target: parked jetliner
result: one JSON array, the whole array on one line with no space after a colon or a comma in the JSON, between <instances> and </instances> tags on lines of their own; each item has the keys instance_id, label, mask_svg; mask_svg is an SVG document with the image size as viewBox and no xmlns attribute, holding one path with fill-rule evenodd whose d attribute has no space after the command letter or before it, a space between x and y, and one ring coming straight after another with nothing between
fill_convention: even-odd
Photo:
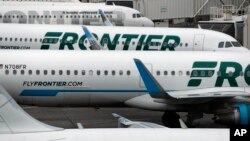
<instances>
[{"instance_id":1,"label":"parked jetliner","mask_svg":"<svg viewBox=\"0 0 250 141\"><path fill-rule=\"evenodd\" d=\"M33 118L23 111L8 94L3 87L0 87L0 120L1 118L0 135L1 141L16 141L20 140L25 141L54 141L58 140L63 141L101 141L99 140L106 141L125 141L134 140L141 141L139 140L148 141L164 141L168 138L168 141L207 141L215 140L224 141L229 141L229 129L178 129L158 128L150 129L152 128L142 129L137 128L131 129L73 129L64 129L50 126L42 123Z\"/></svg>"},{"instance_id":2,"label":"parked jetliner","mask_svg":"<svg viewBox=\"0 0 250 141\"><path fill-rule=\"evenodd\" d=\"M201 29L170 28L160 28L138 27L126 27L88 26L84 27L76 25L42 25L10 24L0 24L0 49L23 49L62 50L86 50L90 48L89 40L87 35L93 34L97 39L97 42L106 49L111 50L160 50L181 51L179 50L188 51L200 51L229 50L248 50L243 47L232 37L226 34L214 31Z\"/></svg>"},{"instance_id":3,"label":"parked jetliner","mask_svg":"<svg viewBox=\"0 0 250 141\"><path fill-rule=\"evenodd\" d=\"M18 3L23 2L21 3L32 2L33 3L34 2L38 2L39 5L39 2L81 2L78 0L0 0L0 2L13 2Z\"/></svg>"},{"instance_id":4,"label":"parked jetliner","mask_svg":"<svg viewBox=\"0 0 250 141\"><path fill-rule=\"evenodd\" d=\"M40 4L34 3L20 3L16 4L13 2L4 2L0 4L0 23L18 23L41 24L67 24L90 25L103 25L100 14L98 12L99 9L101 9L113 24L117 26L154 26L154 23L149 19L145 17L138 11L134 9L126 7L113 5L96 4L90 3L76 3L72 2L64 3L38 3Z\"/></svg>"},{"instance_id":5,"label":"parked jetliner","mask_svg":"<svg viewBox=\"0 0 250 141\"><path fill-rule=\"evenodd\" d=\"M194 119L202 117L202 113L211 113L216 115L216 121L223 123L249 124L250 99L246 97L250 96L250 57L249 52L162 52L153 52L119 51L115 52L109 51L52 51L31 50L27 51L0 51L0 83L12 96L20 104L44 106L119 106L123 105L151 110L165 111L163 118L163 123L169 127L176 127L179 123L179 117L174 113L177 111L188 111L190 123ZM147 66L148 70L143 66Z\"/></svg>"}]
</instances>

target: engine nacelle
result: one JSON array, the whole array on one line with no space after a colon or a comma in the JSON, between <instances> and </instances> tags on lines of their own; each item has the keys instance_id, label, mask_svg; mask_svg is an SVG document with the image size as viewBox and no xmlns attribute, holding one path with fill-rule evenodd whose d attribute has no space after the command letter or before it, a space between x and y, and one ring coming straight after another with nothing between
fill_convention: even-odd
<instances>
[{"instance_id":1,"label":"engine nacelle","mask_svg":"<svg viewBox=\"0 0 250 141\"><path fill-rule=\"evenodd\" d=\"M224 124L228 124L243 125L249 125L250 123L250 105L246 104L236 104L238 105L234 105L232 109L228 110L224 110L224 111L217 112L216 116L214 120L215 120L215 122Z\"/></svg>"}]
</instances>

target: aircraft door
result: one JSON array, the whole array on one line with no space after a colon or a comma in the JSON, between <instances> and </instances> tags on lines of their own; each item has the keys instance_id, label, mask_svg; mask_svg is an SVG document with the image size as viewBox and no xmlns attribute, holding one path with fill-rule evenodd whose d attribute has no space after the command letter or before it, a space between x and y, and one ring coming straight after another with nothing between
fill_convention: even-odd
<instances>
[{"instance_id":1,"label":"aircraft door","mask_svg":"<svg viewBox=\"0 0 250 141\"><path fill-rule=\"evenodd\" d=\"M148 70L152 73L153 72L153 68L152 64L146 63L144 64ZM141 88L146 88L144 83L140 75L139 80L139 84ZM138 71L138 73L139 73L139 72Z\"/></svg>"},{"instance_id":2,"label":"aircraft door","mask_svg":"<svg viewBox=\"0 0 250 141\"><path fill-rule=\"evenodd\" d=\"M203 34L196 34L194 38L193 49L195 51L200 51L204 50L204 46L202 45L204 45L204 41L205 35Z\"/></svg>"}]
</instances>

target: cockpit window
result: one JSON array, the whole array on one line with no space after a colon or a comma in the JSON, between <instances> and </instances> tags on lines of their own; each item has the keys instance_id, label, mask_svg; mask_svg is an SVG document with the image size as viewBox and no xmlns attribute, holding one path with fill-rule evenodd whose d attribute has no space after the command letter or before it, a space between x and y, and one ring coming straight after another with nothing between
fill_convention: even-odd
<instances>
[{"instance_id":1,"label":"cockpit window","mask_svg":"<svg viewBox=\"0 0 250 141\"><path fill-rule=\"evenodd\" d=\"M133 18L137 18L144 17L144 15L140 13L135 13L131 16L133 16Z\"/></svg>"},{"instance_id":2,"label":"cockpit window","mask_svg":"<svg viewBox=\"0 0 250 141\"><path fill-rule=\"evenodd\" d=\"M232 47L232 46L231 42L226 42L225 47L227 48Z\"/></svg>"},{"instance_id":3,"label":"cockpit window","mask_svg":"<svg viewBox=\"0 0 250 141\"><path fill-rule=\"evenodd\" d=\"M240 43L236 41L232 41L231 43L232 43L234 47L241 47L241 44Z\"/></svg>"},{"instance_id":4,"label":"cockpit window","mask_svg":"<svg viewBox=\"0 0 250 141\"><path fill-rule=\"evenodd\" d=\"M225 47L224 46L224 42L220 42L218 47L221 48Z\"/></svg>"},{"instance_id":5,"label":"cockpit window","mask_svg":"<svg viewBox=\"0 0 250 141\"><path fill-rule=\"evenodd\" d=\"M136 18L136 14L133 14L133 18Z\"/></svg>"}]
</instances>

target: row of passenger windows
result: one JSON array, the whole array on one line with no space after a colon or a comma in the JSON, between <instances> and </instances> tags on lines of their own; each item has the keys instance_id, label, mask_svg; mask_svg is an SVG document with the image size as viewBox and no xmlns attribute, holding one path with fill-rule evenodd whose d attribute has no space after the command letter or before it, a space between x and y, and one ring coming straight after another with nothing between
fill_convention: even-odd
<instances>
[{"instance_id":1,"label":"row of passenger windows","mask_svg":"<svg viewBox=\"0 0 250 141\"><path fill-rule=\"evenodd\" d=\"M34 18L98 18L102 17L98 14L99 15L95 15L91 14L93 15L59 15L61 16L57 15L52 15L54 16L50 15L29 15L28 17L31 19L32 18L36 19ZM0 15L0 19L2 18L6 19L7 18L24 18L27 16L22 15L6 15L4 16ZM107 18L112 18L113 16L109 14L105 14Z\"/></svg>"},{"instance_id":2,"label":"row of passenger windows","mask_svg":"<svg viewBox=\"0 0 250 141\"><path fill-rule=\"evenodd\" d=\"M99 76L102 75L106 75L104 76L111 75L113 76L118 75L122 76L124 75L129 76L131 75L131 71L128 70L126 71L121 70L117 71L113 70L111 71L105 70L103 71L99 70L93 71L95 70L88 70L90 71L82 70L81 71L75 70L63 70L42 70L12 70L12 74L15 75L19 74L24 75L27 73L29 75L34 75L32 74L39 75L41 74L46 75L86 75L92 76L95 75ZM156 75L159 76L163 75L166 76L170 75L171 76L184 76L184 75L188 76L192 75L190 71L156 71ZM200 71L201 74L199 76L199 72L195 70L194 71L193 70L192 73L194 77L201 76L206 76L206 72L204 71ZM211 77L213 76L213 71L208 71L208 76ZM10 70L5 70L5 74L8 75L11 73ZM233 72L231 70L228 74L229 76L233 76ZM249 70L246 74L247 77L250 77L250 72ZM219 70L217 73L217 76L221 76L221 72ZM244 76L244 72L240 72L240 76Z\"/></svg>"},{"instance_id":3,"label":"row of passenger windows","mask_svg":"<svg viewBox=\"0 0 250 141\"><path fill-rule=\"evenodd\" d=\"M240 43L236 41L231 41L233 42L226 41L228 42L220 42L218 46L220 48L224 48L237 47L241 47L241 44Z\"/></svg>"},{"instance_id":4,"label":"row of passenger windows","mask_svg":"<svg viewBox=\"0 0 250 141\"><path fill-rule=\"evenodd\" d=\"M43 39L45 43L53 43L57 42L58 39L52 39L54 38L48 39L44 38L46 39L29 38L10 38L4 37L6 38L0 37L0 42L3 41L8 41L12 42L13 41L18 42L16 41L25 42L43 42ZM163 44L159 42L151 42L145 43L147 42L143 42L137 41L139 42L131 41L132 45L145 45L147 44L149 46L160 46ZM169 47L173 46L177 46L177 44L170 43L164 42L163 45L166 46L167 46L167 43ZM75 43L78 41L76 40L69 40L71 41L64 40L66 44L67 43ZM188 43L180 43L179 46L182 47L188 47ZM103 39L104 44L108 44L108 39L103 38L105 39ZM124 45L125 43L125 41L120 41L122 42L117 41L116 44L122 43L120 44ZM115 45L115 42L111 42L112 45ZM130 42L126 42L127 45L130 45ZM62 43L62 41L60 38L59 42ZM87 41L89 40L85 40L85 43L89 42ZM83 42L81 39L79 42Z\"/></svg>"},{"instance_id":5,"label":"row of passenger windows","mask_svg":"<svg viewBox=\"0 0 250 141\"><path fill-rule=\"evenodd\" d=\"M156 71L156 75L158 76L163 75L168 76L166 75L176 76L174 75L182 76L187 75L185 76L190 76L191 74L191 72L189 71L169 71L171 72L165 71ZM202 71L197 71L196 70L192 71L192 73L194 77L198 77L199 76L204 77L206 76L206 72L201 70ZM212 77L213 75L213 71L208 71L208 72L207 76ZM231 70L230 72L229 70L228 75L232 77L233 76L233 72ZM244 72L242 70L240 73L240 76L244 76ZM218 71L217 74L217 76L221 76L221 71ZM247 71L247 77L250 77L250 71ZM200 72L200 74L198 73Z\"/></svg>"},{"instance_id":6,"label":"row of passenger windows","mask_svg":"<svg viewBox=\"0 0 250 141\"><path fill-rule=\"evenodd\" d=\"M87 75L91 76L96 75L111 75L113 76L118 75L122 76L125 75L129 76L131 75L131 71L127 70L128 71L119 70L121 71L110 70L112 71L104 70L105 71L97 70L98 71L90 70L89 71L83 70L80 71L76 70L11 70L5 70L5 74L8 75L11 73L14 75L20 74L23 75L27 74L30 75L62 75Z\"/></svg>"}]
</instances>

